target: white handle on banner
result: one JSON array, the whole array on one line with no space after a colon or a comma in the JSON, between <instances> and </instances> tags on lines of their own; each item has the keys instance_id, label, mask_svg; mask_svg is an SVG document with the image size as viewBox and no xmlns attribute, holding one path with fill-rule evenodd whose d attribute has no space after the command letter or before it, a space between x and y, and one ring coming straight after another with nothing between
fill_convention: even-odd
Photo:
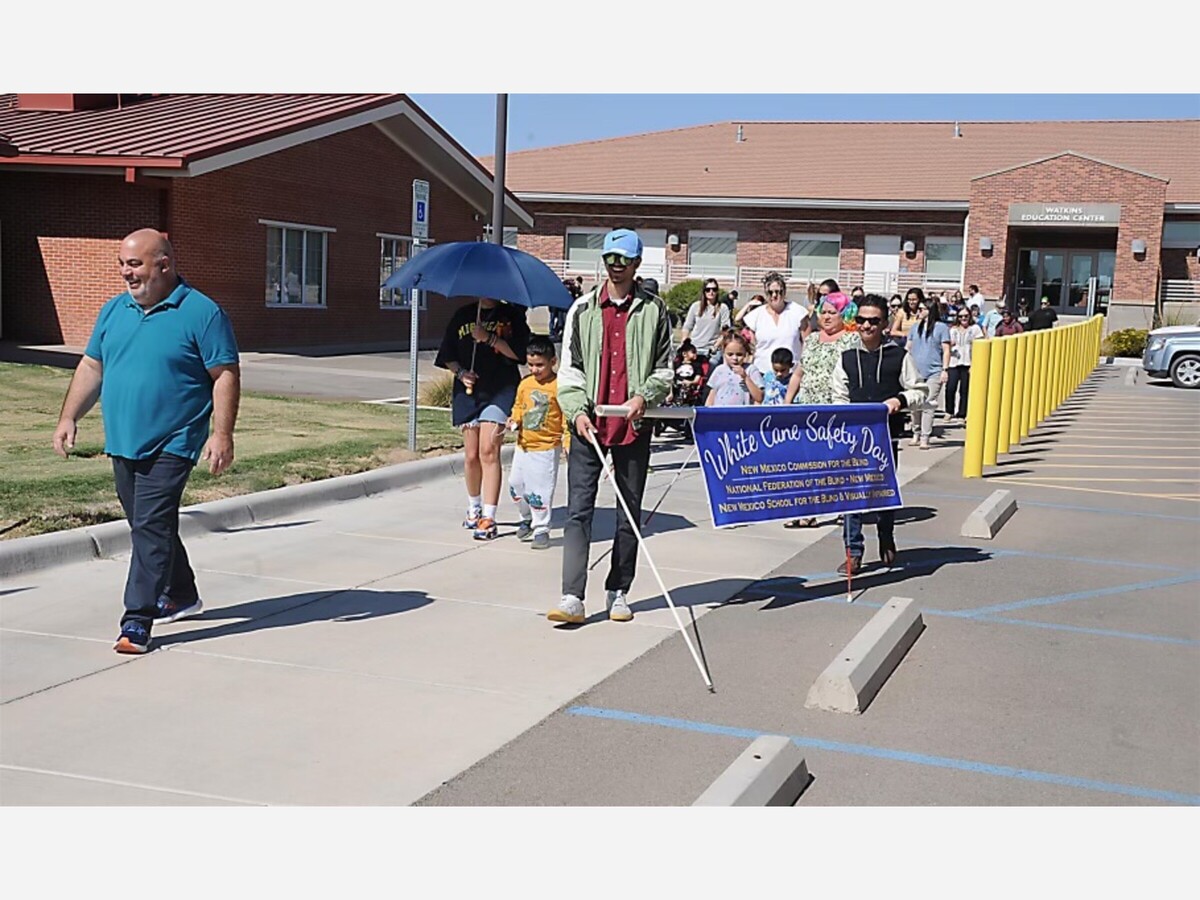
<instances>
[{"instance_id":1,"label":"white handle on banner","mask_svg":"<svg viewBox=\"0 0 1200 900\"><path fill-rule=\"evenodd\" d=\"M634 532L640 549L651 568L676 621L679 629L709 691L715 691L712 682L703 664L688 635L668 590L647 548L636 518L632 516L629 508L618 486L608 456L603 452L593 432L587 431L587 438L597 453L604 471L608 476L614 488L614 492Z\"/></svg>"}]
</instances>

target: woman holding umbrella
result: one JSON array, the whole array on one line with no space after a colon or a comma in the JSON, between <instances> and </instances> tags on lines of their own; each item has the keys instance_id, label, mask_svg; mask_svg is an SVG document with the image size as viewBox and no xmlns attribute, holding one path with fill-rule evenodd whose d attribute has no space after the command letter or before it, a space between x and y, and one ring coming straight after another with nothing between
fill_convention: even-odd
<instances>
[{"instance_id":1,"label":"woman holding umbrella","mask_svg":"<svg viewBox=\"0 0 1200 900\"><path fill-rule=\"evenodd\" d=\"M521 375L518 366L524 361L526 345L530 335L525 308L481 296L477 301L459 308L449 321L434 365L453 372L452 424L462 429L465 451L464 472L468 497L468 511L463 527L472 529L475 540L492 540L497 534L495 516L501 489L502 472L500 450L506 423L511 412Z\"/></svg>"}]
</instances>

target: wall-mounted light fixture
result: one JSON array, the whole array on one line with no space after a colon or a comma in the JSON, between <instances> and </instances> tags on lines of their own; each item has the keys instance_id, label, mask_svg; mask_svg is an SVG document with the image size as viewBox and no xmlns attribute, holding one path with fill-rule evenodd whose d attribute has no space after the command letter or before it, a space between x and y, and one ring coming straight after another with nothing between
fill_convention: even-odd
<instances>
[{"instance_id":1,"label":"wall-mounted light fixture","mask_svg":"<svg viewBox=\"0 0 1200 900\"><path fill-rule=\"evenodd\" d=\"M668 236L667 242L670 248L674 251L678 251L681 246L679 234L673 233Z\"/></svg>"},{"instance_id":2,"label":"wall-mounted light fixture","mask_svg":"<svg viewBox=\"0 0 1200 900\"><path fill-rule=\"evenodd\" d=\"M903 243L903 252L906 254L915 254L916 250L915 243L910 240Z\"/></svg>"},{"instance_id":3,"label":"wall-mounted light fixture","mask_svg":"<svg viewBox=\"0 0 1200 900\"><path fill-rule=\"evenodd\" d=\"M979 247L981 252L985 253L993 251L993 243L991 238L987 237L981 237L979 241Z\"/></svg>"},{"instance_id":4,"label":"wall-mounted light fixture","mask_svg":"<svg viewBox=\"0 0 1200 900\"><path fill-rule=\"evenodd\" d=\"M1134 255L1144 255L1147 249L1145 240L1139 239L1134 239L1131 243L1131 250Z\"/></svg>"}]
</instances>

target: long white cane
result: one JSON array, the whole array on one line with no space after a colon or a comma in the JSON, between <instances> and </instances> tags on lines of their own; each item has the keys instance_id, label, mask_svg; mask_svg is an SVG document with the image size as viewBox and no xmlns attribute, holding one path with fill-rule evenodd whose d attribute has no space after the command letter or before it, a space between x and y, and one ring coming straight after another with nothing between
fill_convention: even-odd
<instances>
[{"instance_id":1,"label":"long white cane","mask_svg":"<svg viewBox=\"0 0 1200 900\"><path fill-rule=\"evenodd\" d=\"M676 621L680 631L709 691L715 692L711 679L689 637L668 590L647 548L636 519L632 514L617 484L609 459L600 446L593 433L590 429L585 435L594 448L601 462L603 470L608 476L614 488L614 492L638 541L639 547L651 568Z\"/></svg>"}]
</instances>

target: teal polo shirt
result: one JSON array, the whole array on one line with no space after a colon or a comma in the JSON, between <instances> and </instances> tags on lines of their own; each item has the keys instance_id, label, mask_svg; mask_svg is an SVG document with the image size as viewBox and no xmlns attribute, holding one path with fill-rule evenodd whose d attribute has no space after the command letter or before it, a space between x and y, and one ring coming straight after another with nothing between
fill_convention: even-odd
<instances>
[{"instance_id":1,"label":"teal polo shirt","mask_svg":"<svg viewBox=\"0 0 1200 900\"><path fill-rule=\"evenodd\" d=\"M84 353L102 364L101 401L105 434L105 452L111 456L141 460L164 452L197 461L206 441L213 407L213 384L208 368L239 363L238 352L230 321L222 309L208 297L181 281L168 297L146 311L126 292L109 300L101 310Z\"/></svg>"}]
</instances>

